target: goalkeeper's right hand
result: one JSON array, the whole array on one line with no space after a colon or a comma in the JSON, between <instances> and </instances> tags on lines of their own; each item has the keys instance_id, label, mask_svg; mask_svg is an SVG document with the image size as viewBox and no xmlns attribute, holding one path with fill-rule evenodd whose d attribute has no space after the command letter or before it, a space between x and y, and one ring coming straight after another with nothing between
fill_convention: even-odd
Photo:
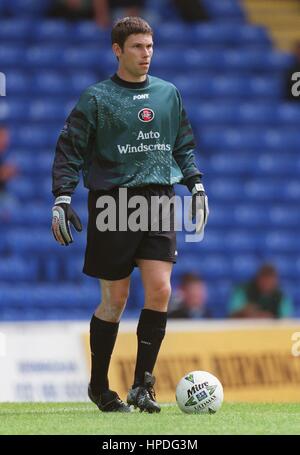
<instances>
[{"instance_id":1,"label":"goalkeeper's right hand","mask_svg":"<svg viewBox=\"0 0 300 455\"><path fill-rule=\"evenodd\" d=\"M54 205L52 209L52 232L56 241L63 245L67 246L74 241L73 239L70 227L70 223L72 223L74 227L78 232L82 232L82 225L80 219L71 206L71 196L60 196L56 198Z\"/></svg>"}]
</instances>

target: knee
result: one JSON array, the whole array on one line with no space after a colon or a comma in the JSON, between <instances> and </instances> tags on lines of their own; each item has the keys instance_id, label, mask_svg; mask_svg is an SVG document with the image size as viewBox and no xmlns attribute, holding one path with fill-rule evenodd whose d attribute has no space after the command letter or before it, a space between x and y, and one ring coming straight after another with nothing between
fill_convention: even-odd
<instances>
[{"instance_id":1,"label":"knee","mask_svg":"<svg viewBox=\"0 0 300 455\"><path fill-rule=\"evenodd\" d=\"M126 305L129 293L128 294L128 290L123 290L125 291L119 291L116 293L111 293L109 300L110 305L120 309L124 307Z\"/></svg>"},{"instance_id":2,"label":"knee","mask_svg":"<svg viewBox=\"0 0 300 455\"><path fill-rule=\"evenodd\" d=\"M160 302L168 302L171 294L171 287L170 283L158 283L157 285L148 290L147 295L148 293L148 297L151 301Z\"/></svg>"}]
</instances>

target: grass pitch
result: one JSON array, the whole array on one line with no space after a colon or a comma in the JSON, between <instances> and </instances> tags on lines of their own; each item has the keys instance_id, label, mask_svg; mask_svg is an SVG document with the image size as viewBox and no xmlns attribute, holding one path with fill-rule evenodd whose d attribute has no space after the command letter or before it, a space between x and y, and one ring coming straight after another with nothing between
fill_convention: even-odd
<instances>
[{"instance_id":1,"label":"grass pitch","mask_svg":"<svg viewBox=\"0 0 300 455\"><path fill-rule=\"evenodd\" d=\"M164 405L160 414L148 414L137 411L130 414L100 413L93 404L87 403L1 403L0 408L0 435L137 435L141 434L154 435L241 435L253 435L300 434L300 403L288 404L277 404L225 403L216 415L191 415L183 414L176 405Z\"/></svg>"}]
</instances>

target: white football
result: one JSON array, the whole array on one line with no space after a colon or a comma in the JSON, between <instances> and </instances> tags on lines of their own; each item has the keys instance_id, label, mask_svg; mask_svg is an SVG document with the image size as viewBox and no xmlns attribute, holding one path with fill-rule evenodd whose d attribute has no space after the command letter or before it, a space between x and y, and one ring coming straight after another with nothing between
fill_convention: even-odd
<instances>
[{"instance_id":1,"label":"white football","mask_svg":"<svg viewBox=\"0 0 300 455\"><path fill-rule=\"evenodd\" d=\"M222 404L224 396L222 384L215 376L208 372L204 371L192 371L184 376L179 382L176 388L176 400L179 407L184 413L208 413L212 414L218 411Z\"/></svg>"}]
</instances>

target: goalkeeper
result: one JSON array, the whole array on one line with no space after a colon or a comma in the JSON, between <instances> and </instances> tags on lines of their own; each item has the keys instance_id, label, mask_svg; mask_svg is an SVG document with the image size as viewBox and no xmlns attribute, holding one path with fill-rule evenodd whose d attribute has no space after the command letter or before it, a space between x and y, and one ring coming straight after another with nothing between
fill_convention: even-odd
<instances>
[{"instance_id":1,"label":"goalkeeper","mask_svg":"<svg viewBox=\"0 0 300 455\"><path fill-rule=\"evenodd\" d=\"M88 389L89 398L104 412L130 412L131 405L148 412L160 412L160 407L155 398L153 369L166 331L167 308L171 290L170 279L173 264L176 260L176 235L174 224L167 230L98 230L96 220L101 210L96 202L100 196L111 196L116 203L116 213L119 214L119 189L126 188L128 197L143 196L149 201L152 196L167 196L170 200L174 195L173 184L180 183L186 184L192 194L192 215L196 220L196 232L203 233L208 214L207 200L201 180L201 174L195 165L193 151L195 147L193 133L176 87L170 83L147 74L153 52L152 30L148 23L137 17L126 17L117 22L112 31L112 49L118 61L118 72L110 78L87 88L70 114L58 140L53 167L53 193L56 199L53 207L52 228L55 239L62 245L69 245L73 240L69 223L78 231L82 230L81 222L71 205L71 197L77 185L82 171L85 187L89 189L88 204L89 217L84 267L83 272L100 280L101 302L93 315L90 323L91 377ZM108 370L118 331L119 323L128 297L131 272L135 266L139 266L145 292L145 301L137 327L137 356L133 384L127 395L127 404L121 400L117 393L109 388ZM170 204L169 217L174 217L174 207Z\"/></svg>"}]
</instances>

